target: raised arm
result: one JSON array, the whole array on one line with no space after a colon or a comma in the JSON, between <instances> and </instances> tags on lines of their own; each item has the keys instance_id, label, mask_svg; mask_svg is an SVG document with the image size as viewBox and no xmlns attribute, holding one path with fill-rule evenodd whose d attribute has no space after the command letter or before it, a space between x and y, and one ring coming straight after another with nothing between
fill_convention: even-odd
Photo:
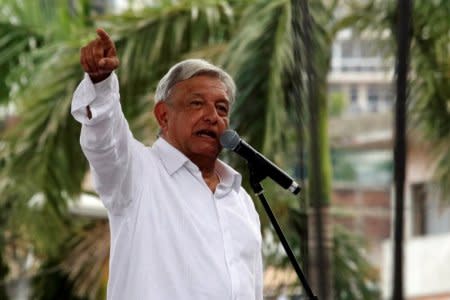
<instances>
[{"instance_id":1,"label":"raised arm","mask_svg":"<svg viewBox=\"0 0 450 300\"><path fill-rule=\"evenodd\" d=\"M134 139L121 109L119 91L119 85L117 77L113 71L119 66L119 61L113 41L103 29L97 29L98 37L81 49L80 56L80 62L86 74L84 79L77 88L74 94L72 104L72 116L82 124L80 140L83 151L89 162L94 181L94 187L105 205L112 213L117 212L127 206L133 197L132 193L136 190L131 179L136 175L139 156L139 148L144 147Z\"/></svg>"}]
</instances>

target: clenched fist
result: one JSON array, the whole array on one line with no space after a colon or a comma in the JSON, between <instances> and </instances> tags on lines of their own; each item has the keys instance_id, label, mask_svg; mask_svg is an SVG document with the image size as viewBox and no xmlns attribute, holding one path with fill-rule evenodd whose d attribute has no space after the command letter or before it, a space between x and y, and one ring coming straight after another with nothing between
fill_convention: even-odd
<instances>
[{"instance_id":1,"label":"clenched fist","mask_svg":"<svg viewBox=\"0 0 450 300\"><path fill-rule=\"evenodd\" d=\"M99 82L107 78L111 73L114 70L119 66L119 60L117 56L114 43L109 36L104 30L100 28L96 30L98 37L80 50L80 62L85 72L89 74L91 80L95 83Z\"/></svg>"}]
</instances>

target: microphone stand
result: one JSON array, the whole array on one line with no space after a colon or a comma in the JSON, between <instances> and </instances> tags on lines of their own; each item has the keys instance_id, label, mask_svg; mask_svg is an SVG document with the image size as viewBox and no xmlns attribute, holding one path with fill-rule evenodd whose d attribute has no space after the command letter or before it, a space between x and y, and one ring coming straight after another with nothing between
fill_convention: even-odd
<instances>
[{"instance_id":1,"label":"microphone stand","mask_svg":"<svg viewBox=\"0 0 450 300\"><path fill-rule=\"evenodd\" d=\"M261 186L260 182L267 177L266 173L255 165L248 164L250 177L250 184L256 196L258 196L276 232L291 263L294 268L301 283L307 295L308 299L314 300L318 300L317 296L315 296L310 287L290 247L279 225L277 220L272 211L269 204L266 199L264 195L264 191L262 186Z\"/></svg>"}]
</instances>

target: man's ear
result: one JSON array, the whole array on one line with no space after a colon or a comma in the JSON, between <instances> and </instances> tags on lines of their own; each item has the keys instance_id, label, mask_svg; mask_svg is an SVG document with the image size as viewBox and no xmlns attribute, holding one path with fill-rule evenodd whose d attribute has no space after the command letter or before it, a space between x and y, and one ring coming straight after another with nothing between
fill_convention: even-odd
<instances>
[{"instance_id":1,"label":"man's ear","mask_svg":"<svg viewBox=\"0 0 450 300\"><path fill-rule=\"evenodd\" d=\"M154 113L154 115L160 127L163 131L166 129L167 129L168 119L168 108L167 104L163 101L159 101L155 106L153 111Z\"/></svg>"}]
</instances>

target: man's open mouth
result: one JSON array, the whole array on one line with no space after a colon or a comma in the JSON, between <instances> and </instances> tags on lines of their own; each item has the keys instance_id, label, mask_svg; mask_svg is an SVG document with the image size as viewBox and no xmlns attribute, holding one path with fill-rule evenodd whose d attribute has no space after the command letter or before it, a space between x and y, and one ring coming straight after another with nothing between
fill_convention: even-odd
<instances>
[{"instance_id":1,"label":"man's open mouth","mask_svg":"<svg viewBox=\"0 0 450 300\"><path fill-rule=\"evenodd\" d=\"M202 137L207 137L215 139L217 139L217 135L214 131L208 130L200 130L196 132L195 135Z\"/></svg>"}]
</instances>

